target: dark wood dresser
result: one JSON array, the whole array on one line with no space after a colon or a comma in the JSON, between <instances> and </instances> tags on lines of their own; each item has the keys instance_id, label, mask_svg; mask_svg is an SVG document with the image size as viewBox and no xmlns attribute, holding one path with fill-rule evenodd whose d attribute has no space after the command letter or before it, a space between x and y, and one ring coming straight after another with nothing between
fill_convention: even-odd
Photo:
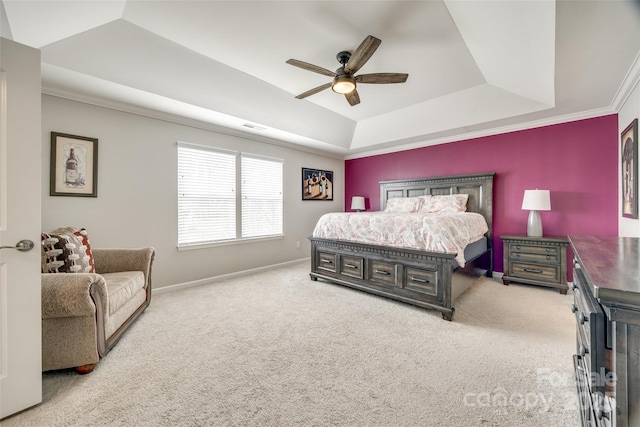
<instances>
[{"instance_id":1,"label":"dark wood dresser","mask_svg":"<svg viewBox=\"0 0 640 427\"><path fill-rule=\"evenodd\" d=\"M573 280L574 303L571 308L576 317L577 354L573 357L583 426L640 426L640 239L616 237L568 236L575 255Z\"/></svg>"}]
</instances>

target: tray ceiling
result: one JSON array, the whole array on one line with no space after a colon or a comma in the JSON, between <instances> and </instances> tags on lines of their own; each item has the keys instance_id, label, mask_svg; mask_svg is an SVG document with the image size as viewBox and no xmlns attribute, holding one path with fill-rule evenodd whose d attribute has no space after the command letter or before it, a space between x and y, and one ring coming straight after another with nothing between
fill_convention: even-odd
<instances>
[{"instance_id":1,"label":"tray ceiling","mask_svg":"<svg viewBox=\"0 0 640 427\"><path fill-rule=\"evenodd\" d=\"M631 80L637 80L640 45L640 6L632 1L297 1L21 1L3 0L2 36L42 50L43 93L159 111L347 156L446 142L471 136L611 113ZM359 73L404 72L410 74L406 84L358 85L361 103L351 108L343 96L326 90L300 101L293 96L330 81L328 77L285 64L290 57L334 70L340 66L335 57L340 50L354 50L369 33L381 39L383 43Z\"/></svg>"}]
</instances>

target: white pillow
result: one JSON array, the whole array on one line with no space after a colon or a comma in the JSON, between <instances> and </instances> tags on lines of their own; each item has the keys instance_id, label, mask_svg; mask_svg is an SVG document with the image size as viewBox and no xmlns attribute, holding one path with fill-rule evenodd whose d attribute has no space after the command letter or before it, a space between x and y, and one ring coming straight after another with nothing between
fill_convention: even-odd
<instances>
[{"instance_id":1,"label":"white pillow","mask_svg":"<svg viewBox=\"0 0 640 427\"><path fill-rule=\"evenodd\" d=\"M468 194L455 194L451 195L444 195L424 196L423 202L419 211L421 213L446 213L465 212L467 207Z\"/></svg>"},{"instance_id":2,"label":"white pillow","mask_svg":"<svg viewBox=\"0 0 640 427\"><path fill-rule=\"evenodd\" d=\"M384 212L395 213L409 213L418 212L422 204L422 196L418 196L420 197L392 198L388 199Z\"/></svg>"}]
</instances>

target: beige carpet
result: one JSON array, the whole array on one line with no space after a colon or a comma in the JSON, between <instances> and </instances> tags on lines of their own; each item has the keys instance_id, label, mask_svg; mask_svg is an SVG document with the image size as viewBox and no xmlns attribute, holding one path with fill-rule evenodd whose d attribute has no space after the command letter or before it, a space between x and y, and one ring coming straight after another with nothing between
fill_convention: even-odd
<instances>
[{"instance_id":1,"label":"beige carpet","mask_svg":"<svg viewBox=\"0 0 640 427\"><path fill-rule=\"evenodd\" d=\"M440 314L309 278L307 263L154 296L148 310L91 374L84 376L65 371L43 374L43 404L2 421L2 426L284 426L293 425L316 426L570 426L579 424L571 357L575 349L575 324L569 308L573 297L550 289L513 284L509 287L483 277L458 299L453 323L442 320Z\"/></svg>"}]
</instances>

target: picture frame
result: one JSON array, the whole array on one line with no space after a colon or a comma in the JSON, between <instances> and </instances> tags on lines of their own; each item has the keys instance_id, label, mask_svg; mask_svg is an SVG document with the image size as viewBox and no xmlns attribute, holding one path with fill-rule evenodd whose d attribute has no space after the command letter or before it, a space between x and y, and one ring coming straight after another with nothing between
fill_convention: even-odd
<instances>
[{"instance_id":1,"label":"picture frame","mask_svg":"<svg viewBox=\"0 0 640 427\"><path fill-rule=\"evenodd\" d=\"M98 147L98 139L57 132L51 132L50 187L50 196L97 197Z\"/></svg>"},{"instance_id":2,"label":"picture frame","mask_svg":"<svg viewBox=\"0 0 640 427\"><path fill-rule=\"evenodd\" d=\"M308 168L302 168L302 200L314 200L333 201L333 172L331 171Z\"/></svg>"},{"instance_id":3,"label":"picture frame","mask_svg":"<svg viewBox=\"0 0 640 427\"><path fill-rule=\"evenodd\" d=\"M627 218L638 219L638 124L638 117L631 122L631 123L621 134L621 173L622 183L621 187L622 197L622 216Z\"/></svg>"}]
</instances>

